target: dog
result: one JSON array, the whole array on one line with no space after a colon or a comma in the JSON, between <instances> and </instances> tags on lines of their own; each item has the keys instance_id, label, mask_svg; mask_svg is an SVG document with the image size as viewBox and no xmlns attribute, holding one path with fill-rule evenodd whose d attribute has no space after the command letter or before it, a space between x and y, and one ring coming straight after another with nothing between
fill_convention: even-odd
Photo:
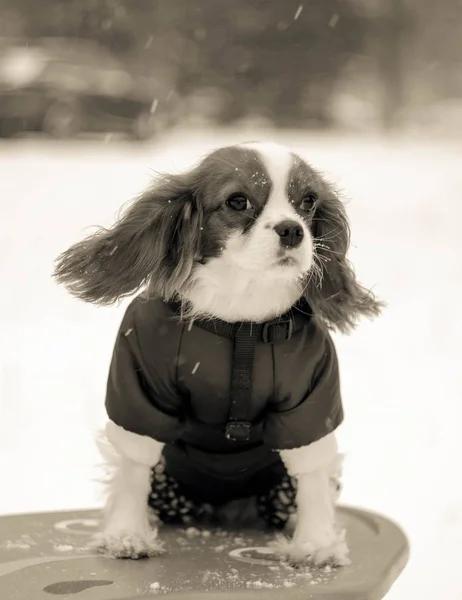
<instances>
[{"instance_id":1,"label":"dog","mask_svg":"<svg viewBox=\"0 0 462 600\"><path fill-rule=\"evenodd\" d=\"M212 151L188 172L159 176L148 190L135 200L110 229L101 229L69 248L56 259L54 278L78 299L107 306L138 292L127 308L116 341L109 371L106 402L105 456L113 470L104 511L103 527L95 543L100 551L112 557L138 558L162 553L158 523L213 519L229 501L256 498L257 514L271 527L290 533L284 537L276 535L275 546L282 557L296 563L345 565L349 562L347 541L336 520L339 456L335 432L343 419L337 356L329 331L350 332L362 316L373 318L381 312L382 303L359 283L347 256L351 235L344 205L334 187L306 161L281 145L260 142L232 145Z\"/></svg>"}]
</instances>

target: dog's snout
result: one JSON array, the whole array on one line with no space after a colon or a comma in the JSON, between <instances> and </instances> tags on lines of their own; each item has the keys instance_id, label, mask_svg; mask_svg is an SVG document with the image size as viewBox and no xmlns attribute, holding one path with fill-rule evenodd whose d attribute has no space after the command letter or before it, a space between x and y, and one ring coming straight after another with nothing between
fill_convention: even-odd
<instances>
[{"instance_id":1,"label":"dog's snout","mask_svg":"<svg viewBox=\"0 0 462 600\"><path fill-rule=\"evenodd\" d=\"M304 232L302 226L297 221L291 220L284 220L277 224L274 228L276 232L280 237L281 244L287 247L296 247L301 244L304 236Z\"/></svg>"}]
</instances>

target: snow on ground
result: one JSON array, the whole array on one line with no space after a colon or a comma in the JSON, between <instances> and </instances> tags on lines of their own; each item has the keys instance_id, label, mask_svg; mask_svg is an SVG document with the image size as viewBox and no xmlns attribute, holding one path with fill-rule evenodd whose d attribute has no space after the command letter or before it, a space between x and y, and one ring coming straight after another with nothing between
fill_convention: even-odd
<instances>
[{"instance_id":1,"label":"snow on ground","mask_svg":"<svg viewBox=\"0 0 462 600\"><path fill-rule=\"evenodd\" d=\"M347 453L343 502L383 512L402 524L411 539L411 561L387 599L462 600L462 480L459 467L462 376L462 324L458 305L462 292L461 190L460 145L438 142L366 139L277 132L277 140L288 143L340 184L348 196L354 243L351 256L363 281L389 303L381 320L363 323L351 337L337 337L347 420L340 432L341 446ZM50 279L53 258L95 224L109 225L123 202L135 195L147 182L153 170L177 170L189 165L208 149L230 141L271 137L271 134L207 132L178 132L150 146L114 145L85 141L69 144L30 140L0 144L0 342L0 513L90 507L100 503L92 479L98 459L91 433L103 424L105 380L114 337L126 303L114 308L95 308L72 299Z\"/></svg>"}]
</instances>

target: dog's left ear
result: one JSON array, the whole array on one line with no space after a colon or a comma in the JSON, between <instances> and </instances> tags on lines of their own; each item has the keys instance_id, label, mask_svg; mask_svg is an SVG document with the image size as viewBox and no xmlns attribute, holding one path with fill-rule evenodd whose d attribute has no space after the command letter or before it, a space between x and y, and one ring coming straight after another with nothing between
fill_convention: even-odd
<instances>
[{"instance_id":1,"label":"dog's left ear","mask_svg":"<svg viewBox=\"0 0 462 600\"><path fill-rule=\"evenodd\" d=\"M203 215L201 207L197 205L194 187L194 173L164 177L132 204L123 216L109 229L102 229L66 250L57 258L54 276L58 283L65 285L73 295L87 302L109 305L147 285L151 294L167 299L180 290L190 276L194 261L200 251L201 230Z\"/></svg>"},{"instance_id":2,"label":"dog's left ear","mask_svg":"<svg viewBox=\"0 0 462 600\"><path fill-rule=\"evenodd\" d=\"M354 328L359 318L363 316L371 318L379 315L384 304L375 298L373 293L362 286L357 279L353 267L346 256L350 245L350 230L344 206L336 194L332 191L319 207L314 217L312 229L316 256L316 267L311 276L305 292L305 296L312 308L315 314L319 315L328 326L345 333Z\"/></svg>"}]
</instances>

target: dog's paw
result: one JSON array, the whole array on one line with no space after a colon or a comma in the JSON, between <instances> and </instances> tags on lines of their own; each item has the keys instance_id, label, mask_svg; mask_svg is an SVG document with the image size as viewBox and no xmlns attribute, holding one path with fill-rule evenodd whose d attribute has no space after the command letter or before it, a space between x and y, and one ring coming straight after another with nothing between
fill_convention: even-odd
<instances>
[{"instance_id":1,"label":"dog's paw","mask_svg":"<svg viewBox=\"0 0 462 600\"><path fill-rule=\"evenodd\" d=\"M162 542L157 539L157 531L152 531L144 532L140 534L129 532L112 532L106 531L95 535L90 545L90 547L110 558L122 558L137 559L156 556L165 552Z\"/></svg>"},{"instance_id":2,"label":"dog's paw","mask_svg":"<svg viewBox=\"0 0 462 600\"><path fill-rule=\"evenodd\" d=\"M296 542L283 536L278 536L271 545L276 554L280 556L283 561L287 562L293 566L310 565L320 566L329 565L335 567L346 566L350 564L349 553L348 547L345 540L345 532L341 531L334 542L324 546L321 544L309 540L302 542L298 541Z\"/></svg>"}]
</instances>

